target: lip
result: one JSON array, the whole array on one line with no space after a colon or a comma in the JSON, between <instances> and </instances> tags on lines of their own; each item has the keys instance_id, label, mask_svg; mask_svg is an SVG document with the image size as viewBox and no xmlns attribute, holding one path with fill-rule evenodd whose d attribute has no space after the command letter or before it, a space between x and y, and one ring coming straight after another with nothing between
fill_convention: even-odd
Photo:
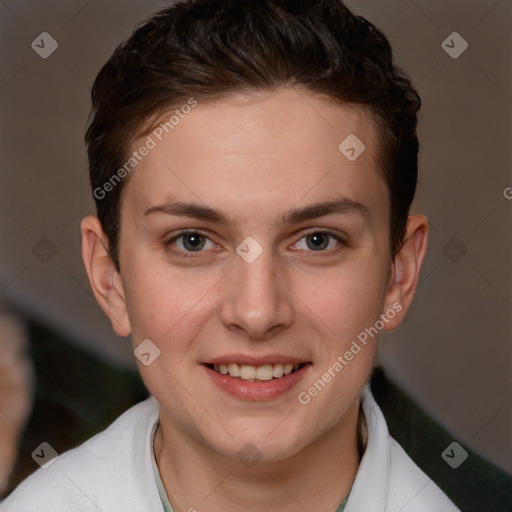
<instances>
[{"instance_id":1,"label":"lip","mask_svg":"<svg viewBox=\"0 0 512 512\"><path fill-rule=\"evenodd\" d=\"M211 368L206 364L228 364L226 358L217 358L208 363L201 364L215 385L223 391L237 398L240 398L245 400L260 401L272 400L289 391L299 383L309 371L312 366L309 362L294 372L288 375L268 381L250 381L221 374ZM245 356L231 359L228 361L257 366L270 363L260 362L269 359L261 358L252 358ZM257 364L246 362L257 360ZM294 360L287 359L286 361L290 363ZM282 363L273 359L276 364Z\"/></svg>"}]
</instances>

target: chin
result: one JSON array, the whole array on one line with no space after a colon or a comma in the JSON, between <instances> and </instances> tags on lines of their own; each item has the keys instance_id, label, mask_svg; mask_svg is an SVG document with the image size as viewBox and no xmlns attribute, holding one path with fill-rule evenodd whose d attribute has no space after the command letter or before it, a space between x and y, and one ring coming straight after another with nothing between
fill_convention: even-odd
<instances>
[{"instance_id":1,"label":"chin","mask_svg":"<svg viewBox=\"0 0 512 512\"><path fill-rule=\"evenodd\" d=\"M216 449L229 458L235 458L243 462L246 458L250 461L256 459L268 462L277 462L288 458L295 454L303 447L304 435L296 431L294 426L287 423L286 414L271 421L267 418L263 420L249 420L245 417L244 422L236 427L227 426L226 430L234 437L224 436L222 441L217 445Z\"/></svg>"}]
</instances>

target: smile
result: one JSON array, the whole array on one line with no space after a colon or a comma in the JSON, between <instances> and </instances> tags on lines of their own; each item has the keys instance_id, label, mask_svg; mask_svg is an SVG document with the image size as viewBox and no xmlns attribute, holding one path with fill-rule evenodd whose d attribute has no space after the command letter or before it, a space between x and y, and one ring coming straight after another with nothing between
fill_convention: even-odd
<instances>
[{"instance_id":1,"label":"smile","mask_svg":"<svg viewBox=\"0 0 512 512\"><path fill-rule=\"evenodd\" d=\"M292 390L312 369L312 362L286 362L289 358L281 357L273 358L283 362L272 364L269 355L267 360L259 361L255 360L251 361L251 357L229 358L223 357L221 361L215 361L201 364L208 376L217 388L239 399L257 401L262 401L274 399ZM238 360L240 362L228 362Z\"/></svg>"},{"instance_id":2,"label":"smile","mask_svg":"<svg viewBox=\"0 0 512 512\"><path fill-rule=\"evenodd\" d=\"M280 363L276 364L266 364L259 366L240 364L234 362L229 364L221 364L207 365L212 369L218 373L232 377L248 381L269 381L274 379L278 379L295 372L301 368L302 364L295 363L288 363L284 364Z\"/></svg>"}]
</instances>

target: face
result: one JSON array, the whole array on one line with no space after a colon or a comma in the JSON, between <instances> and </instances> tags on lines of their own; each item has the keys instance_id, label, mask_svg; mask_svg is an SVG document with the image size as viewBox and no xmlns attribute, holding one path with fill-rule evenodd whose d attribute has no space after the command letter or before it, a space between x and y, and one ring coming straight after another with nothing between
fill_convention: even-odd
<instances>
[{"instance_id":1,"label":"face","mask_svg":"<svg viewBox=\"0 0 512 512\"><path fill-rule=\"evenodd\" d=\"M378 171L375 126L361 108L336 105L327 100L293 89L284 89L277 92L247 96L239 95L198 105L159 141L133 172L123 192L121 211L120 257L122 293L126 303L126 331L132 331L135 346L148 338L161 353L150 365L138 364L145 383L162 407L161 421L218 453L233 457L245 443L253 443L267 460L281 460L310 445L321 436L341 425L357 408L359 394L373 366L378 336L360 336L391 308L390 283L392 264L389 253L389 204L387 188ZM350 150L344 153L338 147L352 133L365 144L365 149L355 161ZM396 327L394 319L385 324L386 329Z\"/></svg>"}]
</instances>

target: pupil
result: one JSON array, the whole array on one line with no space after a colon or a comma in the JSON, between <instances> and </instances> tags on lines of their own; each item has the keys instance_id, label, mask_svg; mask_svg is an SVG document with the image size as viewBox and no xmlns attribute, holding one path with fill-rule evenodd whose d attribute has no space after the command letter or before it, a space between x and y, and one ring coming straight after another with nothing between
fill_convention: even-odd
<instances>
[{"instance_id":1,"label":"pupil","mask_svg":"<svg viewBox=\"0 0 512 512\"><path fill-rule=\"evenodd\" d=\"M310 249L316 250L320 250L325 249L328 245L328 236L323 233L314 233L316 234L309 235L307 239L307 244Z\"/></svg>"},{"instance_id":2,"label":"pupil","mask_svg":"<svg viewBox=\"0 0 512 512\"><path fill-rule=\"evenodd\" d=\"M184 236L184 247L188 250L196 251L200 249L205 245L205 241L203 235L197 234L190 234Z\"/></svg>"}]
</instances>

